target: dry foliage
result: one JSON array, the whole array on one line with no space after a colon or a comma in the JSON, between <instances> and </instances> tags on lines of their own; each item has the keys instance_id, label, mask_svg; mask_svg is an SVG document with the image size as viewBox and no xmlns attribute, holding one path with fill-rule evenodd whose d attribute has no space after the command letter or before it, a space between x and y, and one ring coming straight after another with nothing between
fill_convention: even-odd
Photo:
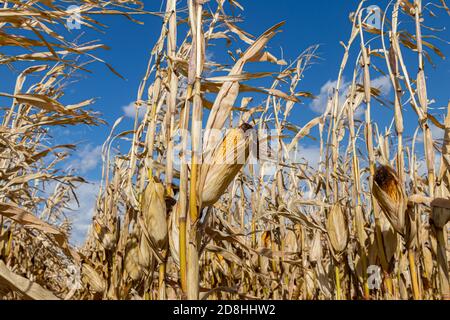
<instances>
[{"instance_id":1,"label":"dry foliage","mask_svg":"<svg viewBox=\"0 0 450 320\"><path fill-rule=\"evenodd\" d=\"M63 214L83 179L58 168L76 146L48 144L49 127L103 123L98 114L86 109L92 100L63 105L60 101L71 74L85 71L84 57L104 63L90 52L104 47L100 44L76 44L65 40L59 28L70 16L57 1L0 1L0 47L16 46L17 55L0 54L0 64L13 68L18 61L31 64L18 75L14 92L0 94L11 100L11 106L3 109L0 139L0 298L7 299L421 299L450 299L449 287L447 223L450 217L450 103L443 123L430 109L424 60L443 53L431 43L436 29L427 28L423 1L393 1L385 10L380 30L367 23L366 1L362 1L350 18L352 30L344 49L336 87L323 113L301 127L290 122L300 103L313 97L299 89L305 73L315 58L317 47L308 48L289 64L268 51L268 42L281 30L282 22L255 37L238 27L241 18L226 13L244 9L236 0L186 1L167 0L160 36L150 55L147 69L137 93L134 130L116 133L117 121L103 148L102 182L88 239L80 249L69 245L70 224ZM138 1L80 1L83 27L95 28L101 24L93 19L94 15L121 14L129 17L146 13ZM308 163L295 157L302 140L318 134L320 162ZM272 128L277 134L263 138L257 134L258 150L271 151L272 156L247 163L253 139L246 131L260 132ZM232 66L206 60L206 52L225 39ZM383 106L391 109L392 125L381 132L371 115ZM412 141L404 133L403 112L411 108L417 117L417 129ZM125 154L111 154L111 142L123 138L130 139L130 151ZM388 97L372 84L379 75L387 76L394 90ZM219 142L204 129L230 129ZM430 9L446 16L449 12L443 0ZM432 137L431 124L445 132L443 142ZM250 62L268 69L254 73L243 71ZM354 65L352 82L344 82L343 76ZM373 266L381 267L380 282L374 281ZM248 85L256 78L267 83L266 87ZM243 163L222 163L222 158L243 159ZM179 130L189 130L191 136L181 135L181 141L175 141ZM147 112L141 121L137 114L141 107ZM420 163L426 164L426 173L419 175ZM422 162L419 149L423 146L425 158ZM176 154L176 142L182 149ZM437 168L435 158L442 159Z\"/></svg>"}]
</instances>

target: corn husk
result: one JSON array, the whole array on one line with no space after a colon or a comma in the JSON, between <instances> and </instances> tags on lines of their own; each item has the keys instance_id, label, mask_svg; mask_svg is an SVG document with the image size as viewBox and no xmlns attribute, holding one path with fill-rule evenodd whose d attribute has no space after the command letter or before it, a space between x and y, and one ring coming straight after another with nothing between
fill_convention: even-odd
<instances>
[{"instance_id":1,"label":"corn husk","mask_svg":"<svg viewBox=\"0 0 450 320\"><path fill-rule=\"evenodd\" d=\"M407 232L407 224L406 222L407 218L406 214L407 204L407 198L403 187L400 182L396 172L388 165L384 165L377 168L373 184L373 193L380 206L394 229L396 231L403 236L405 236Z\"/></svg>"},{"instance_id":2,"label":"corn husk","mask_svg":"<svg viewBox=\"0 0 450 320\"><path fill-rule=\"evenodd\" d=\"M294 228L294 231L297 242L297 253L300 254L301 254L303 249L302 245L302 241L301 240L303 236L303 232L304 233L300 224L296 224Z\"/></svg>"},{"instance_id":3,"label":"corn husk","mask_svg":"<svg viewBox=\"0 0 450 320\"><path fill-rule=\"evenodd\" d=\"M290 229L287 229L285 234L284 247L284 251L288 252L292 252L301 253L301 248L300 246L299 248L297 235L295 231Z\"/></svg>"},{"instance_id":4,"label":"corn husk","mask_svg":"<svg viewBox=\"0 0 450 320\"><path fill-rule=\"evenodd\" d=\"M115 263L116 261L116 263L113 267L111 272L111 276L108 282L108 289L106 295L107 299L114 300L118 299L118 294L120 291L124 291L127 289L121 288L120 289L120 284L122 277L122 272L123 272L122 268L123 258L121 257L116 257Z\"/></svg>"},{"instance_id":5,"label":"corn husk","mask_svg":"<svg viewBox=\"0 0 450 320\"><path fill-rule=\"evenodd\" d=\"M87 264L83 264L81 269L83 282L89 285L90 290L91 290L96 293L103 293L106 289L106 285L107 287L106 281L96 270L89 265Z\"/></svg>"},{"instance_id":6,"label":"corn husk","mask_svg":"<svg viewBox=\"0 0 450 320\"><path fill-rule=\"evenodd\" d=\"M156 246L153 249L164 249L167 243L168 237L167 215L165 197L164 198L165 190L163 184L152 179L151 178L143 193L141 206L143 221L143 227L146 230L141 230L139 245L139 264L143 267L147 269L152 266L153 261L152 258L152 246Z\"/></svg>"},{"instance_id":7,"label":"corn husk","mask_svg":"<svg viewBox=\"0 0 450 320\"><path fill-rule=\"evenodd\" d=\"M333 277L332 265L328 262L329 263L324 263L321 261L319 261L316 266L317 282L319 288L322 293L326 299L330 299L332 296L333 289L329 279Z\"/></svg>"},{"instance_id":8,"label":"corn husk","mask_svg":"<svg viewBox=\"0 0 450 320\"><path fill-rule=\"evenodd\" d=\"M436 228L435 233L437 239L434 245L436 247L437 255L438 272L440 280L440 288L442 299L449 300L450 298L450 286L448 260L448 237L445 236L446 232L445 227L450 219L450 201L446 199L438 198L431 203L432 209L432 222ZM433 248L433 240L431 244Z\"/></svg>"},{"instance_id":9,"label":"corn husk","mask_svg":"<svg viewBox=\"0 0 450 320\"><path fill-rule=\"evenodd\" d=\"M332 246L334 250L338 253L340 253L344 251L347 245L348 241L348 232L346 220L345 216L341 207L338 203L332 207L332 208L328 216L326 225L329 238Z\"/></svg>"},{"instance_id":10,"label":"corn husk","mask_svg":"<svg viewBox=\"0 0 450 320\"><path fill-rule=\"evenodd\" d=\"M152 178L145 189L142 199L142 206L141 206L143 218L147 232L158 248L163 248L167 241L167 233L168 235L166 203L164 195L165 191L163 184L155 181Z\"/></svg>"},{"instance_id":11,"label":"corn husk","mask_svg":"<svg viewBox=\"0 0 450 320\"><path fill-rule=\"evenodd\" d=\"M179 204L177 203L172 210L169 222L169 247L171 255L175 263L179 268L180 264L179 255L180 255L179 246L179 212L180 214L179 208Z\"/></svg>"},{"instance_id":12,"label":"corn husk","mask_svg":"<svg viewBox=\"0 0 450 320\"><path fill-rule=\"evenodd\" d=\"M253 128L248 124L245 123L238 128L231 129L220 143L216 147L211 154L205 157L204 162L201 168L201 177L200 182L202 186L201 201L203 207L210 206L216 203L225 192L232 181L242 168L247 160L249 155L250 137L247 131Z\"/></svg>"},{"instance_id":13,"label":"corn husk","mask_svg":"<svg viewBox=\"0 0 450 320\"><path fill-rule=\"evenodd\" d=\"M356 254L353 261L353 268L358 280L361 284L364 284L364 274L367 274L367 270L368 266L372 265L369 259L366 259L365 263L364 265L363 260L360 255L361 254ZM372 244L372 240L370 236L368 238L368 243L370 243L369 248L368 246L367 252L370 253L376 254L376 244ZM351 264L348 266L352 267ZM352 243L351 241L350 244Z\"/></svg>"},{"instance_id":14,"label":"corn husk","mask_svg":"<svg viewBox=\"0 0 450 320\"><path fill-rule=\"evenodd\" d=\"M441 198L436 198L438 199L433 200L431 204L432 208L432 220L434 225L439 228L444 228L446 224L450 221L450 200Z\"/></svg>"},{"instance_id":15,"label":"corn husk","mask_svg":"<svg viewBox=\"0 0 450 320\"><path fill-rule=\"evenodd\" d=\"M117 222L114 228L114 230L112 230L106 226L96 219L94 219L93 224L94 235L95 237L103 247L107 250L113 250L115 247L117 243L119 235L119 225Z\"/></svg>"},{"instance_id":16,"label":"corn husk","mask_svg":"<svg viewBox=\"0 0 450 320\"><path fill-rule=\"evenodd\" d=\"M271 239L271 235L270 231L265 231L261 234L260 241L260 247L264 248L265 249L270 249L272 240ZM259 258L259 262L260 270L262 274L267 274L269 270L269 260L266 256L262 255L259 255L258 258Z\"/></svg>"},{"instance_id":17,"label":"corn husk","mask_svg":"<svg viewBox=\"0 0 450 320\"><path fill-rule=\"evenodd\" d=\"M384 250L386 255L386 261L389 263L392 259L394 256L397 249L397 243L398 245L397 237L397 233L395 232L387 218L383 215L381 215L380 218L380 226L383 239Z\"/></svg>"},{"instance_id":18,"label":"corn husk","mask_svg":"<svg viewBox=\"0 0 450 320\"><path fill-rule=\"evenodd\" d=\"M402 254L399 263L398 267L400 276L400 284L399 282L400 292L401 298L404 300L408 299L408 288L412 288L411 278L409 269L409 265L408 261L407 254Z\"/></svg>"},{"instance_id":19,"label":"corn husk","mask_svg":"<svg viewBox=\"0 0 450 320\"><path fill-rule=\"evenodd\" d=\"M426 246L422 246L422 253L424 269L427 280L431 282L432 281L432 277L434 265L432 252L430 248Z\"/></svg>"},{"instance_id":20,"label":"corn husk","mask_svg":"<svg viewBox=\"0 0 450 320\"><path fill-rule=\"evenodd\" d=\"M137 280L141 278L143 272L139 259L139 248L137 244L133 243L128 246L127 251L125 256L124 265L126 276L128 276L133 280Z\"/></svg>"},{"instance_id":21,"label":"corn husk","mask_svg":"<svg viewBox=\"0 0 450 320\"><path fill-rule=\"evenodd\" d=\"M309 299L313 297L314 295L315 290L316 286L316 278L315 274L311 269L307 269L305 273L305 280L304 280L306 283L306 292L307 296Z\"/></svg>"},{"instance_id":22,"label":"corn husk","mask_svg":"<svg viewBox=\"0 0 450 320\"><path fill-rule=\"evenodd\" d=\"M321 232L317 231L314 231L314 236L311 243L309 260L316 263L321 260L322 256L322 249Z\"/></svg>"},{"instance_id":23,"label":"corn husk","mask_svg":"<svg viewBox=\"0 0 450 320\"><path fill-rule=\"evenodd\" d=\"M153 259L152 261L153 255L151 245L147 238L146 237L143 231L141 231L141 235L140 240L138 246L138 261L139 265L146 269L150 268L151 265L152 267Z\"/></svg>"},{"instance_id":24,"label":"corn husk","mask_svg":"<svg viewBox=\"0 0 450 320\"><path fill-rule=\"evenodd\" d=\"M378 260L379 260L379 252L376 239L374 234L373 233L369 235L368 240L368 250L367 248L368 256L368 266L372 265L376 265Z\"/></svg>"},{"instance_id":25,"label":"corn husk","mask_svg":"<svg viewBox=\"0 0 450 320\"><path fill-rule=\"evenodd\" d=\"M62 40L57 23L67 21L72 13L48 8L51 1L6 1L0 19L3 25L0 47L18 47L0 58L0 64L20 73L14 85L7 76L2 96L0 212L0 299L41 298L53 293L66 299L224 299L383 299L410 298L441 299L448 296L448 213L436 204L432 210L430 204L435 197L450 199L450 103L445 121L443 107L428 112L427 75L423 47L440 56L444 52L426 40L421 29L426 23L421 1L395 1L386 14L393 19L385 27L387 46L370 40L377 31L370 24L364 0L350 17L353 28L346 43L340 71L327 102L317 105L318 117L297 119L301 111L297 106L313 95L298 89L317 56L317 46L305 50L285 68L266 68L268 63L284 64L269 51L268 43L283 23L277 24L257 38L242 29L232 17L234 11L245 12L238 0L220 1L190 0L186 1L166 0L166 12L144 12L162 18L161 32L149 54L147 67L134 101L135 121L121 124L123 116L117 120L101 149L102 166L93 224L83 247L72 248L68 239L81 235L65 213L86 190L82 189L85 154L73 152L77 166L70 170L60 170L73 161L67 158L75 146L60 146L47 135L61 130L60 126L100 124L97 113L84 109L91 101L68 105L65 88L73 70L83 70L77 55L81 53L96 60L95 49L102 47L101 40L96 44L81 44L46 40ZM141 16L147 1L81 1L80 6L84 28L99 24L89 16L115 13ZM387 194L382 210L367 183L369 171L372 182L375 161L394 163L400 190L412 193L402 211L396 207L397 195L378 178L379 200ZM223 130L239 121L256 123L260 132L258 147L259 162L244 171L242 163L218 163L242 156L247 160L245 127L231 129L224 141L212 142L210 129ZM225 39L229 46L230 64L206 58L204 49L224 48L216 42ZM403 122L403 102L410 101L415 113L406 120L420 123L411 140ZM84 266L84 286L73 286L66 278L68 265ZM167 202L165 209L157 210L164 194L175 197L179 189L181 221ZM375 116L383 100L394 104L392 121ZM383 267L381 287L372 289L371 267ZM370 67L373 55L382 60L383 70ZM201 149L201 140L212 152L191 154L190 149ZM348 82L342 77L354 67L355 77ZM164 179L164 187L152 178L148 186L148 175ZM309 137L316 141L304 146L303 139ZM114 151L118 140L125 152ZM251 62L258 62L244 73L244 67ZM416 79L410 76L417 70L421 70ZM119 4L136 4L129 9ZM386 81L394 86L389 93ZM165 242L164 221L168 226ZM178 255L184 258L178 267ZM28 66L22 73L23 60ZM415 226L421 234L415 237ZM409 248L418 239L416 248ZM292 234L295 225L301 227Z\"/></svg>"}]
</instances>

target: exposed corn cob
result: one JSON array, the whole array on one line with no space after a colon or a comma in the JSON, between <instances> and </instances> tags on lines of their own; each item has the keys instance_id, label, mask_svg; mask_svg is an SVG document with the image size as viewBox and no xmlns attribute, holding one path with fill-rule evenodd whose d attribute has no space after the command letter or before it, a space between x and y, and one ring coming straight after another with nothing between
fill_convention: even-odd
<instances>
[{"instance_id":1,"label":"exposed corn cob","mask_svg":"<svg viewBox=\"0 0 450 320\"><path fill-rule=\"evenodd\" d=\"M250 136L249 131L253 127L245 122L240 127L229 130L227 134L218 146L212 152L211 156L206 158L201 170L202 179L200 180L203 185L202 190L200 194L203 207L210 206L217 202L225 192L229 185L245 164L249 156Z\"/></svg>"}]
</instances>

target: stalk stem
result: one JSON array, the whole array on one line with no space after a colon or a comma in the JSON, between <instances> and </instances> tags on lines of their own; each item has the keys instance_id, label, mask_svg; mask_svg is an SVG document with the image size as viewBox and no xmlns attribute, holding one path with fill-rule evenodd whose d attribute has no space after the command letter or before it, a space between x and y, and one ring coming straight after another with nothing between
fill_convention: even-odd
<instances>
[{"instance_id":1,"label":"stalk stem","mask_svg":"<svg viewBox=\"0 0 450 320\"><path fill-rule=\"evenodd\" d=\"M408 249L408 256L410 268L411 279L413 291L413 296L415 300L420 300L421 298L417 275L415 261L415 255L413 249Z\"/></svg>"},{"instance_id":2,"label":"stalk stem","mask_svg":"<svg viewBox=\"0 0 450 320\"><path fill-rule=\"evenodd\" d=\"M336 263L335 267L335 271L336 289L336 298L337 300L341 300L341 292L340 275L339 267L338 263Z\"/></svg>"}]
</instances>

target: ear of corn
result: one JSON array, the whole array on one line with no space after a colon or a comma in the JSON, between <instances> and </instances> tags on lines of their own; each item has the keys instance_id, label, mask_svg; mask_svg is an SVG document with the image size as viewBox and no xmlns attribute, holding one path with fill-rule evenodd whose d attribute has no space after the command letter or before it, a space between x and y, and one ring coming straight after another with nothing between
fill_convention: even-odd
<instances>
[{"instance_id":1,"label":"ear of corn","mask_svg":"<svg viewBox=\"0 0 450 320\"><path fill-rule=\"evenodd\" d=\"M165 197L164 198L165 190L164 185L151 179L148 183L144 191L142 198L142 203L141 207L144 225L154 243L160 249L164 247L167 241L167 213Z\"/></svg>"},{"instance_id":2,"label":"ear of corn","mask_svg":"<svg viewBox=\"0 0 450 320\"><path fill-rule=\"evenodd\" d=\"M89 289L96 293L103 293L106 289L106 282L104 278L93 268L87 264L83 264L82 267L81 272L82 278L84 281L89 287Z\"/></svg>"},{"instance_id":3,"label":"ear of corn","mask_svg":"<svg viewBox=\"0 0 450 320\"><path fill-rule=\"evenodd\" d=\"M200 180L203 184L200 195L202 206L210 206L217 202L240 171L249 157L250 137L250 131L252 128L249 124L245 123L238 128L229 130L224 138L216 148L212 152L211 156L207 156L201 170L203 176Z\"/></svg>"},{"instance_id":4,"label":"ear of corn","mask_svg":"<svg viewBox=\"0 0 450 320\"><path fill-rule=\"evenodd\" d=\"M384 165L377 168L374 179L374 183L372 187L375 198L393 227L397 232L404 236L406 235L407 221L406 213L407 207L407 200L404 188L400 182L396 172L388 165Z\"/></svg>"},{"instance_id":5,"label":"ear of corn","mask_svg":"<svg viewBox=\"0 0 450 320\"><path fill-rule=\"evenodd\" d=\"M346 219L341 207L339 204L333 206L328 216L327 221L327 229L330 240L332 246L336 252L340 253L344 251L347 245L348 241L348 233Z\"/></svg>"},{"instance_id":6,"label":"ear of corn","mask_svg":"<svg viewBox=\"0 0 450 320\"><path fill-rule=\"evenodd\" d=\"M142 258L140 258L140 251L138 246L136 243L128 244L124 261L125 279L130 278L135 281L140 279L142 275L143 271L141 264Z\"/></svg>"}]
</instances>

